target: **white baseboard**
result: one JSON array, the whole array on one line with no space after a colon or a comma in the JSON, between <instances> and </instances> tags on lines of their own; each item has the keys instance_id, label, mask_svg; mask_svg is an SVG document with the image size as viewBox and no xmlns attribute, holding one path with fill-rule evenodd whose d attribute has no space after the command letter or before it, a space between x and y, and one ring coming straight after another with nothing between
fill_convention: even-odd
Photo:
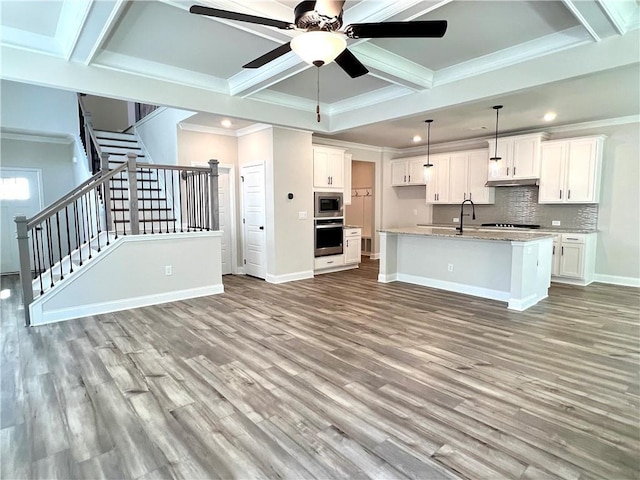
<instances>
[{"instance_id":1,"label":"white baseboard","mask_svg":"<svg viewBox=\"0 0 640 480\"><path fill-rule=\"evenodd\" d=\"M359 264L355 263L357 264L351 264L335 266L336 267L325 268L317 270L314 271L314 276L320 275L322 274L333 273L359 268Z\"/></svg>"},{"instance_id":2,"label":"white baseboard","mask_svg":"<svg viewBox=\"0 0 640 480\"><path fill-rule=\"evenodd\" d=\"M510 301L510 293L506 291L502 291L456 283L405 274L397 274L397 280L418 285L434 288L485 298L506 302Z\"/></svg>"},{"instance_id":3,"label":"white baseboard","mask_svg":"<svg viewBox=\"0 0 640 480\"><path fill-rule=\"evenodd\" d=\"M41 302L34 302L29 306L31 322L33 326L41 325L94 315L102 314L176 301L211 295L220 294L224 292L224 288L222 284L196 288L131 298L98 303L94 304L76 306L57 310L45 311Z\"/></svg>"},{"instance_id":4,"label":"white baseboard","mask_svg":"<svg viewBox=\"0 0 640 480\"><path fill-rule=\"evenodd\" d=\"M380 253L371 253L369 256L370 259L373 260L379 260L380 258Z\"/></svg>"},{"instance_id":5,"label":"white baseboard","mask_svg":"<svg viewBox=\"0 0 640 480\"><path fill-rule=\"evenodd\" d=\"M523 299L509 299L508 304L508 309L519 311L523 311L536 304L540 301L549 295L545 295L544 297L540 298L535 294Z\"/></svg>"},{"instance_id":6,"label":"white baseboard","mask_svg":"<svg viewBox=\"0 0 640 480\"><path fill-rule=\"evenodd\" d=\"M398 280L398 275L396 274L379 274L378 277L378 282L383 283L388 283L393 282Z\"/></svg>"},{"instance_id":7,"label":"white baseboard","mask_svg":"<svg viewBox=\"0 0 640 480\"><path fill-rule=\"evenodd\" d=\"M267 274L265 280L266 282L275 284L286 283L288 282L313 278L314 274L315 273L311 270L298 272L282 275L277 275Z\"/></svg>"},{"instance_id":8,"label":"white baseboard","mask_svg":"<svg viewBox=\"0 0 640 480\"><path fill-rule=\"evenodd\" d=\"M598 282L623 286L640 287L640 278L632 277L615 276L611 275L601 274L594 274L594 281Z\"/></svg>"}]
</instances>

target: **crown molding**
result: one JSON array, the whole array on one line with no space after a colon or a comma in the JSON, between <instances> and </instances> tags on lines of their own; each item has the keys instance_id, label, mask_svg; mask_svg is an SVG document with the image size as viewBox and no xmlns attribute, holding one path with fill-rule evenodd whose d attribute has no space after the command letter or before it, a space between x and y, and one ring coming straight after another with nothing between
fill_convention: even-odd
<instances>
[{"instance_id":1,"label":"crown molding","mask_svg":"<svg viewBox=\"0 0 640 480\"><path fill-rule=\"evenodd\" d=\"M64 53L61 45L55 38L26 31L3 25L0 31L0 44L13 48L64 58Z\"/></svg>"},{"instance_id":2,"label":"crown molding","mask_svg":"<svg viewBox=\"0 0 640 480\"><path fill-rule=\"evenodd\" d=\"M316 102L313 100L283 93L271 90L264 90L251 96L251 100L255 100L279 106L283 106L309 112L315 112L316 106ZM330 105L320 102L321 110L328 111L330 110Z\"/></svg>"},{"instance_id":3,"label":"crown molding","mask_svg":"<svg viewBox=\"0 0 640 480\"><path fill-rule=\"evenodd\" d=\"M119 72L123 72L175 84L188 86L224 94L228 94L228 88L227 81L221 78L172 66L109 51L102 51L99 55L95 57L92 66Z\"/></svg>"},{"instance_id":4,"label":"crown molding","mask_svg":"<svg viewBox=\"0 0 640 480\"><path fill-rule=\"evenodd\" d=\"M342 148L347 149L356 149L381 153L390 149L387 147L380 147L352 142L345 141L324 137L313 135L313 145L333 146Z\"/></svg>"},{"instance_id":5,"label":"crown molding","mask_svg":"<svg viewBox=\"0 0 640 480\"><path fill-rule=\"evenodd\" d=\"M545 132L552 133L561 133L581 130L608 127L636 123L640 123L640 115L630 115L628 116L584 122L576 124L571 124L548 127L544 129ZM532 131L531 131L531 133L537 133Z\"/></svg>"},{"instance_id":6,"label":"crown molding","mask_svg":"<svg viewBox=\"0 0 640 480\"><path fill-rule=\"evenodd\" d=\"M74 135L61 133L59 134L25 130L15 130L2 128L0 131L0 137L3 140L11 140L26 141L38 143L44 143L63 144L68 145L74 142Z\"/></svg>"},{"instance_id":7,"label":"crown molding","mask_svg":"<svg viewBox=\"0 0 640 480\"><path fill-rule=\"evenodd\" d=\"M435 71L433 85L434 87L497 70L540 57L556 53L567 49L593 42L590 37L580 25L536 39L464 62Z\"/></svg>"},{"instance_id":8,"label":"crown molding","mask_svg":"<svg viewBox=\"0 0 640 480\"><path fill-rule=\"evenodd\" d=\"M59 17L55 36L63 51L65 60L69 61L78 42L83 28L87 19L93 3L93 0L83 2L69 1L63 1L61 11Z\"/></svg>"},{"instance_id":9,"label":"crown molding","mask_svg":"<svg viewBox=\"0 0 640 480\"><path fill-rule=\"evenodd\" d=\"M273 125L257 123L246 128L236 130L236 137L240 137L259 132L265 130L272 129Z\"/></svg>"},{"instance_id":10,"label":"crown molding","mask_svg":"<svg viewBox=\"0 0 640 480\"><path fill-rule=\"evenodd\" d=\"M386 87L333 103L328 106L328 111L331 115L338 114L349 111L374 105L378 103L391 100L414 93L412 89L398 85L391 85Z\"/></svg>"},{"instance_id":11,"label":"crown molding","mask_svg":"<svg viewBox=\"0 0 640 480\"><path fill-rule=\"evenodd\" d=\"M83 62L87 66L91 64L106 40L117 23L117 21L122 13L124 8L127 4L126 0L115 0L115 4L105 19L101 30L98 34L87 56Z\"/></svg>"},{"instance_id":12,"label":"crown molding","mask_svg":"<svg viewBox=\"0 0 640 480\"><path fill-rule=\"evenodd\" d=\"M237 137L236 131L228 129L195 124L193 124L186 122L181 122L177 124L181 131L186 131L209 134L213 134L217 135L226 136Z\"/></svg>"}]
</instances>

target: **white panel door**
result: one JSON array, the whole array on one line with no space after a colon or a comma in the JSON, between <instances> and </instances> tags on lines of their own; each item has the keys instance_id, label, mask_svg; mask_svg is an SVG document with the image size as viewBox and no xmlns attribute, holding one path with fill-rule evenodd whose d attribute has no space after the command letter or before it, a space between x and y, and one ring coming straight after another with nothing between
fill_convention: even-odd
<instances>
[{"instance_id":1,"label":"white panel door","mask_svg":"<svg viewBox=\"0 0 640 480\"><path fill-rule=\"evenodd\" d=\"M16 236L16 225L13 218L18 215L24 215L28 218L32 217L42 209L41 189L41 174L40 170L5 168L0 170L0 243L2 247L0 251L0 273L11 273L19 271L19 260Z\"/></svg>"},{"instance_id":2,"label":"white panel door","mask_svg":"<svg viewBox=\"0 0 640 480\"><path fill-rule=\"evenodd\" d=\"M232 239L231 230L232 226L231 217L231 203L230 180L230 169L221 167L219 171L218 183L219 193L219 228L222 233L221 242L221 247L222 275L233 273L232 264Z\"/></svg>"},{"instance_id":3,"label":"white panel door","mask_svg":"<svg viewBox=\"0 0 640 480\"><path fill-rule=\"evenodd\" d=\"M241 172L243 204L244 249L245 273L262 279L266 279L266 246L265 223L265 189L264 168L262 164L254 166L243 166Z\"/></svg>"}]
</instances>

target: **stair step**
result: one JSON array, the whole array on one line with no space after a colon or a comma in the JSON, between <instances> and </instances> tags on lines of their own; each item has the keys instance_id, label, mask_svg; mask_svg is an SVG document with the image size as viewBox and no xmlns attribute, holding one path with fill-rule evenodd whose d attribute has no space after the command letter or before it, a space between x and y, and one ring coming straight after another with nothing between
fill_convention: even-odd
<instances>
[{"instance_id":1,"label":"stair step","mask_svg":"<svg viewBox=\"0 0 640 480\"><path fill-rule=\"evenodd\" d=\"M141 211L148 211L152 212L159 211L157 212L164 211L172 211L172 209L168 207L149 207L151 208L143 207L139 207L138 210ZM113 213L114 212L128 212L130 208L112 208Z\"/></svg>"},{"instance_id":2,"label":"stair step","mask_svg":"<svg viewBox=\"0 0 640 480\"><path fill-rule=\"evenodd\" d=\"M168 221L169 223L179 221L175 218L171 218L165 219L160 218L150 219L142 219L142 218L138 220L141 223L155 223L165 225L166 225ZM130 219L120 219L118 220L114 220L114 223L117 223L122 224L122 223L126 224L130 223Z\"/></svg>"},{"instance_id":3,"label":"stair step","mask_svg":"<svg viewBox=\"0 0 640 480\"><path fill-rule=\"evenodd\" d=\"M133 133L127 133L115 132L99 130L94 130L96 138L100 139L104 138L108 139L127 140L133 140L137 141L137 136Z\"/></svg>"},{"instance_id":4,"label":"stair step","mask_svg":"<svg viewBox=\"0 0 640 480\"><path fill-rule=\"evenodd\" d=\"M143 191L160 191L161 189L157 187L138 187L138 189L136 190ZM111 186L110 189L112 191L128 191L128 187L121 187Z\"/></svg>"},{"instance_id":5,"label":"stair step","mask_svg":"<svg viewBox=\"0 0 640 480\"><path fill-rule=\"evenodd\" d=\"M130 148L141 149L140 145L137 138L133 137L133 138L125 140L114 139L108 138L98 138L100 146L119 147L123 147Z\"/></svg>"},{"instance_id":6,"label":"stair step","mask_svg":"<svg viewBox=\"0 0 640 480\"><path fill-rule=\"evenodd\" d=\"M101 149L103 153L115 154L120 155L125 155L128 153L136 153L138 157L143 157L145 156L143 152L140 147L136 146L125 147L113 146L105 146L101 145Z\"/></svg>"},{"instance_id":7,"label":"stair step","mask_svg":"<svg viewBox=\"0 0 640 480\"><path fill-rule=\"evenodd\" d=\"M155 178L136 178L137 182L153 182L157 183L159 179ZM129 178L121 178L113 177L111 181L127 182Z\"/></svg>"}]
</instances>

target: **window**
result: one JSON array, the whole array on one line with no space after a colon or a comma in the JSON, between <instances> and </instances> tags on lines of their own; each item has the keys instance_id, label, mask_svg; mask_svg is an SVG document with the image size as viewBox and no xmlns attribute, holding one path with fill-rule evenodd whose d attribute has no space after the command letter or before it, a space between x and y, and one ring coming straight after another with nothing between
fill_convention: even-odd
<instances>
[{"instance_id":1,"label":"window","mask_svg":"<svg viewBox=\"0 0 640 480\"><path fill-rule=\"evenodd\" d=\"M27 178L21 177L11 177L7 178L0 178L0 200L28 200L30 196L29 182Z\"/></svg>"}]
</instances>

